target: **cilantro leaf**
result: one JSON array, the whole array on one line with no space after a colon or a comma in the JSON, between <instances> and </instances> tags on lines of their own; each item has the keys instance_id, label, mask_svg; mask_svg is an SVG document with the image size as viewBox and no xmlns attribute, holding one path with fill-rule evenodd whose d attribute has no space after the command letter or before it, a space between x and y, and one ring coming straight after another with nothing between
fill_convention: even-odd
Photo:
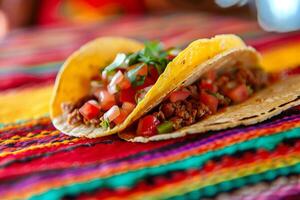
<instances>
[{"instance_id":1,"label":"cilantro leaf","mask_svg":"<svg viewBox=\"0 0 300 200\"><path fill-rule=\"evenodd\" d=\"M141 76L137 75L137 74L141 68L145 66L145 64L140 64L142 65L139 65L133 69L127 72L127 75L129 79L133 86L138 86L143 85L146 77L145 76Z\"/></svg>"},{"instance_id":2,"label":"cilantro leaf","mask_svg":"<svg viewBox=\"0 0 300 200\"><path fill-rule=\"evenodd\" d=\"M154 41L147 41L149 42L145 42L145 46L142 50L132 53L129 54L119 53L111 64L107 66L104 70L107 74L109 74L113 72L118 68L122 68L134 65L140 63L154 66L157 70L159 74L163 73L169 61L167 58L169 53L169 50L165 50L164 51L163 46L160 42ZM145 78L141 77L134 77L130 75L128 75L132 77L131 78L129 77L131 81L132 82L137 83L137 85L143 84ZM134 71L133 71L129 73L135 74L134 73ZM138 71L137 67L135 71ZM138 82L135 81L138 80Z\"/></svg>"},{"instance_id":3,"label":"cilantro leaf","mask_svg":"<svg viewBox=\"0 0 300 200\"><path fill-rule=\"evenodd\" d=\"M130 66L138 63L139 61L139 56L140 52L138 51L139 52L132 53L128 55L127 56L127 57L125 62L127 66Z\"/></svg>"},{"instance_id":4,"label":"cilantro leaf","mask_svg":"<svg viewBox=\"0 0 300 200\"><path fill-rule=\"evenodd\" d=\"M161 74L164 70L168 63L167 56L168 55L166 51L163 50L163 47L161 43L154 41L150 42L145 42L145 47L141 52L140 50L139 54L136 60L142 62L148 65L154 65L156 68L159 74Z\"/></svg>"},{"instance_id":5,"label":"cilantro leaf","mask_svg":"<svg viewBox=\"0 0 300 200\"><path fill-rule=\"evenodd\" d=\"M110 127L110 122L106 119L104 119L100 124L101 127L105 129L111 128Z\"/></svg>"}]
</instances>

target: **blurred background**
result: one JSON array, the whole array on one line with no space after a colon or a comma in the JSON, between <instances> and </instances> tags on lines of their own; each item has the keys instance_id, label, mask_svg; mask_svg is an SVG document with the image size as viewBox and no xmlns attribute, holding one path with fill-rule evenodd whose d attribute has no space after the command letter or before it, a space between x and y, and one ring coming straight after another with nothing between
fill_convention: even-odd
<instances>
[{"instance_id":1,"label":"blurred background","mask_svg":"<svg viewBox=\"0 0 300 200\"><path fill-rule=\"evenodd\" d=\"M222 0L0 0L0 38L2 38L10 32L10 31L26 27L39 26L47 26L55 24L61 24L59 25L74 23L89 23L107 20L107 19L122 15L157 15L177 12L188 12L205 13L230 16L235 16L248 19L257 20L260 26L267 31L284 32L294 31L300 29L300 0Z\"/></svg>"},{"instance_id":2,"label":"blurred background","mask_svg":"<svg viewBox=\"0 0 300 200\"><path fill-rule=\"evenodd\" d=\"M122 36L136 39L140 41L151 40L158 40L163 42L166 47L176 46L183 48L195 39L210 37L219 34L233 33L239 35L245 42L258 50L263 56L262 65L266 70L273 71L288 68L298 67L300 62L299 50L300 46L300 0L0 0L0 91L5 90L39 84L52 84L60 67L69 55L88 41L104 36Z\"/></svg>"}]
</instances>

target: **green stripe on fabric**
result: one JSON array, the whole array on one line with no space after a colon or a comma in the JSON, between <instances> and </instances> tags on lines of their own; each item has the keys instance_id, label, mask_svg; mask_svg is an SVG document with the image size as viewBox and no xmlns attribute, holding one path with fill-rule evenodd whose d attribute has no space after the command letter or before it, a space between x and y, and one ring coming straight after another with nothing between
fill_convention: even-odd
<instances>
[{"instance_id":1,"label":"green stripe on fabric","mask_svg":"<svg viewBox=\"0 0 300 200\"><path fill-rule=\"evenodd\" d=\"M145 168L134 171L121 174L101 179L95 179L88 182L77 183L59 188L50 190L38 195L34 196L30 198L31 200L44 199L58 199L67 194L70 195L75 195L81 192L86 192L94 190L97 188L102 187L118 188L119 187L132 187L139 180L140 180L146 176L152 175L152 176L161 174L165 173L169 171L180 170L184 170L192 168L199 168L209 160L216 157L233 154L238 151L244 151L249 149L253 149L264 148L268 150L272 150L280 143L285 139L300 138L300 127L287 131L278 133L273 135L257 138L243 142L214 151L208 152L204 154L190 157L161 166L157 166L149 168Z\"/></svg>"},{"instance_id":2,"label":"green stripe on fabric","mask_svg":"<svg viewBox=\"0 0 300 200\"><path fill-rule=\"evenodd\" d=\"M58 71L61 66L64 63L62 62L54 62L50 63L27 67L18 66L14 66L10 67L0 68L0 75L4 75L14 73L26 73L30 74L45 73L54 72Z\"/></svg>"},{"instance_id":3,"label":"green stripe on fabric","mask_svg":"<svg viewBox=\"0 0 300 200\"><path fill-rule=\"evenodd\" d=\"M270 181L280 176L286 176L286 175L294 173L299 174L300 172L300 163L293 165L286 167L285 167L269 170L265 172L239 178L227 181L217 184L209 186L187 193L183 194L179 196L168 198L170 200L180 200L187 199L187 198L192 200L195 199L199 199L205 197L211 197L222 192L227 192L233 189L237 189L249 184L253 185L258 183L262 181Z\"/></svg>"},{"instance_id":4,"label":"green stripe on fabric","mask_svg":"<svg viewBox=\"0 0 300 200\"><path fill-rule=\"evenodd\" d=\"M3 128L7 126L15 125L19 125L29 122L29 121L41 119L47 117L49 118L51 116L48 114L44 114L46 115L43 115L37 118L33 118L29 120L18 120L14 122L10 123L0 123L0 128Z\"/></svg>"}]
</instances>

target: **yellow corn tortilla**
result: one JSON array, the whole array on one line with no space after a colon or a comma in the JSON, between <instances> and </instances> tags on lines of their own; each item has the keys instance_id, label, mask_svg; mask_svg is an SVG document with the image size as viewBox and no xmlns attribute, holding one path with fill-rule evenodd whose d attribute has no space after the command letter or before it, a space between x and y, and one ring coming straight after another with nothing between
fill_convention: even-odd
<instances>
[{"instance_id":1,"label":"yellow corn tortilla","mask_svg":"<svg viewBox=\"0 0 300 200\"><path fill-rule=\"evenodd\" d=\"M156 105L164 98L166 94L182 85L184 80L188 79L197 67L199 68L199 64L206 62L212 58L234 50L244 49L246 46L240 38L234 35L221 35L208 39L200 39L193 42L185 49L171 62L170 62L153 87L147 93L142 101L140 101L132 112L123 123L111 129L105 130L102 128L95 128L84 125L74 126L69 125L66 120L67 116L62 114L61 105L64 102L75 102L88 94L90 85L91 78L98 73L100 69L106 66L113 60L117 53L123 52L124 53L133 52L142 49L143 45L136 41L129 39L117 37L106 37L97 39L85 45L69 57L61 69L57 77L51 103L50 114L54 126L59 130L64 133L72 136L93 138L113 134L123 130L132 123L139 118ZM204 69L207 65L201 65Z\"/></svg>"},{"instance_id":2,"label":"yellow corn tortilla","mask_svg":"<svg viewBox=\"0 0 300 200\"><path fill-rule=\"evenodd\" d=\"M128 141L135 142L141 142L145 143L151 141L156 141L182 137L189 134L199 134L208 131L216 131L235 127L241 125L249 125L261 122L281 113L289 108L300 105L300 75L298 75L277 83L259 92L245 102L236 105L230 106L223 112L212 115L205 119L195 124L178 130L171 133L156 135L148 138L129 134L125 132L119 134L120 137Z\"/></svg>"},{"instance_id":3,"label":"yellow corn tortilla","mask_svg":"<svg viewBox=\"0 0 300 200\"><path fill-rule=\"evenodd\" d=\"M248 125L258 123L278 114L287 109L300 104L300 75L298 75L270 86L258 92L246 101L240 104L229 106L223 111L210 116L190 126L185 127L170 133L160 134L149 137L138 136L126 131L118 134L123 139L133 142L141 142L145 143L151 141L155 141L168 139L182 137L188 134L193 134L225 129L235 127L241 125ZM232 49L222 53L198 65L190 75L191 76L182 80L182 84L179 86L187 86L198 80L207 70L217 70L221 68L234 66L235 65L240 65L246 67L252 67L259 66L260 59L258 54L252 47L245 47L247 48L236 49ZM164 90L169 91L173 90Z\"/></svg>"}]
</instances>

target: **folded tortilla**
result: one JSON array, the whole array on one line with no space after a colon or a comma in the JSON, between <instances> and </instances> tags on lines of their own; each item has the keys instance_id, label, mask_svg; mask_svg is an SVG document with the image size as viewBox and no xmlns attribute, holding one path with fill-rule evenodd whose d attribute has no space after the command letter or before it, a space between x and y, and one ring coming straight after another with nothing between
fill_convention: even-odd
<instances>
[{"instance_id":1,"label":"folded tortilla","mask_svg":"<svg viewBox=\"0 0 300 200\"><path fill-rule=\"evenodd\" d=\"M181 137L190 134L197 134L209 131L215 131L235 127L241 125L248 125L258 123L277 115L287 109L300 104L300 75L298 75L276 83L262 90L257 92L245 102L235 105L228 106L225 110L209 116L194 124L169 133L159 134L148 137L139 136L125 131L119 134L120 137L128 141L135 142L145 142L162 140ZM153 107L159 104L169 93L182 87L190 85L196 81L206 72L210 70L217 70L223 68L234 66L236 64L246 67L251 67L260 66L260 58L258 53L251 47L241 47L243 48L230 49L210 58L203 62L193 63L197 65L179 82L173 82L173 80L167 80L163 84L168 85L163 89L164 94L153 95L153 96L147 98L147 101L153 101ZM189 64L193 58L193 57L187 56L183 59ZM158 90L161 86L157 84L152 87L153 91ZM176 63L179 65L184 63Z\"/></svg>"},{"instance_id":2,"label":"folded tortilla","mask_svg":"<svg viewBox=\"0 0 300 200\"><path fill-rule=\"evenodd\" d=\"M117 53L126 53L138 51L143 48L142 44L136 41L130 39L118 37L103 37L90 42L71 55L65 62L57 76L50 107L50 115L53 125L59 130L64 133L72 136L93 138L113 134L123 130L158 104L159 104L166 94L184 84L184 80L190 80L191 75L201 63L208 63L200 66L205 72L205 69L213 58L221 56L230 52L246 48L246 46L240 38L234 35L220 35L209 39L201 39L197 40L192 43L176 57L173 61L168 64L165 70L160 76L154 86L148 91L143 100L139 102L135 108L122 124L118 125L111 129L96 128L91 126L84 125L72 126L67 123L67 116L62 113L61 106L62 102L75 102L88 94L90 87L90 81L92 77L113 60ZM258 57L254 56L250 58L255 60Z\"/></svg>"}]
</instances>

